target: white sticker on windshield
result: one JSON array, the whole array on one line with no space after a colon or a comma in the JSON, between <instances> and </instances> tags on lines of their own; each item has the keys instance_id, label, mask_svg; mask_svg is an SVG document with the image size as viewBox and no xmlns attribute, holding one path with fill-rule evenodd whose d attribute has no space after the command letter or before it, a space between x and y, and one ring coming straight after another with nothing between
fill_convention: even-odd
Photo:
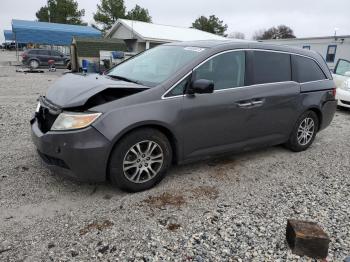
<instances>
[{"instance_id":1,"label":"white sticker on windshield","mask_svg":"<svg viewBox=\"0 0 350 262\"><path fill-rule=\"evenodd\" d=\"M197 52L201 52L205 50L204 48L192 47L185 47L184 50Z\"/></svg>"}]
</instances>

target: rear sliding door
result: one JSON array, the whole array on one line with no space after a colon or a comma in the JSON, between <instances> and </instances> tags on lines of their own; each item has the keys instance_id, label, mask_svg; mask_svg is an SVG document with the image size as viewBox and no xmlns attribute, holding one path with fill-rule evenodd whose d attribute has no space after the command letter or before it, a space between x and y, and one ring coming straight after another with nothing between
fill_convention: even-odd
<instances>
[{"instance_id":1,"label":"rear sliding door","mask_svg":"<svg viewBox=\"0 0 350 262\"><path fill-rule=\"evenodd\" d=\"M263 145L275 144L285 142L288 138L298 116L298 102L300 91L300 87L299 83L292 81L292 76L291 55L287 53L261 50L250 51L250 57L249 61L252 67L251 82L251 100L261 102L260 106L246 109L253 112L252 117L256 120L249 122L254 125L247 127L257 131L253 134L257 137L250 137L250 139L255 139Z\"/></svg>"}]
</instances>

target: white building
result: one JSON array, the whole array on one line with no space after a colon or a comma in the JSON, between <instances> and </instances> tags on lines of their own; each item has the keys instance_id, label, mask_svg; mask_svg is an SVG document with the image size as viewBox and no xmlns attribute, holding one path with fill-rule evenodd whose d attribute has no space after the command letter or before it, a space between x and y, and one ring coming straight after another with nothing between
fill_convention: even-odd
<instances>
[{"instance_id":1,"label":"white building","mask_svg":"<svg viewBox=\"0 0 350 262\"><path fill-rule=\"evenodd\" d=\"M161 44L173 42L184 41L209 40L223 40L228 39L223 37L196 29L172 26L162 25L150 23L122 19L118 19L111 29L107 33L105 37L108 38L114 38L124 40L131 52L140 52Z\"/></svg>"},{"instance_id":2,"label":"white building","mask_svg":"<svg viewBox=\"0 0 350 262\"><path fill-rule=\"evenodd\" d=\"M344 59L350 61L350 35L346 36L337 36L321 37L303 38L287 39L269 40L265 40L262 42L277 44L292 46L300 47L301 48L313 50L319 53L323 56L331 70L335 68L338 59Z\"/></svg>"}]
</instances>

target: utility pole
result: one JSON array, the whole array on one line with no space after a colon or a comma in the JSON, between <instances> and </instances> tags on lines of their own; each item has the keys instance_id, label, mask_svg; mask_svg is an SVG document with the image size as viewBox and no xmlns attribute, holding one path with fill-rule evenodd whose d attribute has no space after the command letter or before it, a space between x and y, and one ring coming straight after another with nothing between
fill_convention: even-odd
<instances>
[{"instance_id":1,"label":"utility pole","mask_svg":"<svg viewBox=\"0 0 350 262\"><path fill-rule=\"evenodd\" d=\"M51 20L50 7L50 0L47 1L48 13L48 21L50 24Z\"/></svg>"},{"instance_id":2,"label":"utility pole","mask_svg":"<svg viewBox=\"0 0 350 262\"><path fill-rule=\"evenodd\" d=\"M335 29L334 37L336 41L337 39L337 31L339 31L339 28L335 28L334 31Z\"/></svg>"}]
</instances>

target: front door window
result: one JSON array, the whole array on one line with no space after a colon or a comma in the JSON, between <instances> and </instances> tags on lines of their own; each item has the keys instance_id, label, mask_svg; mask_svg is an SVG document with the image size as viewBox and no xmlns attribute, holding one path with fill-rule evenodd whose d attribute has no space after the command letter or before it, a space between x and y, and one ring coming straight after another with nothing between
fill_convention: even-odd
<instances>
[{"instance_id":1,"label":"front door window","mask_svg":"<svg viewBox=\"0 0 350 262\"><path fill-rule=\"evenodd\" d=\"M341 75L344 76L349 76L350 78L350 62L345 60L339 60L338 64L337 65L335 70L335 74Z\"/></svg>"},{"instance_id":2,"label":"front door window","mask_svg":"<svg viewBox=\"0 0 350 262\"><path fill-rule=\"evenodd\" d=\"M229 52L218 55L208 61L199 67L194 71L193 77L193 81L200 79L212 80L214 83L214 89L219 90L238 87L244 86L245 80L245 51L236 51L234 52Z\"/></svg>"}]
</instances>

